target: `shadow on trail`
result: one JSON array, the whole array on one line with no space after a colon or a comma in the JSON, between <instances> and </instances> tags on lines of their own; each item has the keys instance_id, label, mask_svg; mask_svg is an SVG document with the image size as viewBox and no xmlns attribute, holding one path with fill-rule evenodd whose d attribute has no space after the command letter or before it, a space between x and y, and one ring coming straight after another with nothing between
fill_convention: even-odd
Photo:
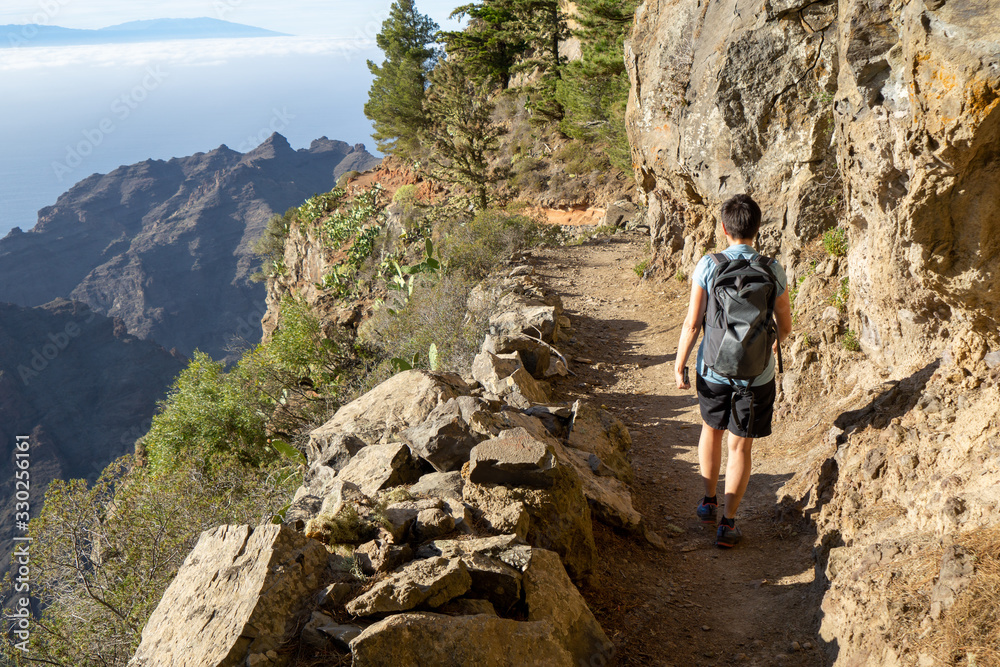
<instances>
[{"instance_id":1,"label":"shadow on trail","mask_svg":"<svg viewBox=\"0 0 1000 667\"><path fill-rule=\"evenodd\" d=\"M937 360L927 365L905 378L885 383L885 389L860 408L843 412L834 420L833 425L837 430L833 432L837 453L850 446L850 436L871 427L879 430L887 428L895 419L904 415L915 407L923 394L927 384L941 362ZM801 507L808 499L804 498L796 502L790 502L779 508L779 515L802 526L807 526L814 534L818 532L817 524L821 511L834 497L840 476L839 458L835 453L822 463L816 482L816 501L811 506ZM832 550L846 545L839 530L827 530L814 551L815 558L817 599L821 599L827 585L826 570ZM829 664L834 664L839 654L839 646L836 639L827 642L820 639L820 644ZM817 614L817 624L822 620L823 614L821 608Z\"/></svg>"},{"instance_id":2,"label":"shadow on trail","mask_svg":"<svg viewBox=\"0 0 1000 667\"><path fill-rule=\"evenodd\" d=\"M599 553L606 556L599 565L600 587L587 593L588 602L619 650L619 665L725 665L739 663L741 654L768 656L787 651L792 642L814 641L820 602L808 548L801 558L787 556L786 551L801 548L803 538L775 518L775 493L796 471L778 475L754 474L739 514L747 540L741 548L729 551L714 547L714 528L701 525L694 516L694 508L702 492L702 480L694 450L701 430L684 415L697 403L695 390L672 396L674 345L669 353L647 355L643 350L650 324L638 319L599 319L567 309L576 331L577 344L569 346L570 355L592 359L593 365L572 364L577 375L556 381L556 401L590 394L590 400L604 405L625 422L633 439L632 459L635 476L632 492L634 506L668 545L664 554L637 538L594 524ZM613 390L629 366L644 368L667 365L655 375L670 384L644 393ZM817 650L788 654L782 665L816 667L826 663ZM804 621L788 628L789 614ZM757 645L764 636L769 645ZM725 465L719 488L724 486ZM710 637L704 629L714 628Z\"/></svg>"}]
</instances>

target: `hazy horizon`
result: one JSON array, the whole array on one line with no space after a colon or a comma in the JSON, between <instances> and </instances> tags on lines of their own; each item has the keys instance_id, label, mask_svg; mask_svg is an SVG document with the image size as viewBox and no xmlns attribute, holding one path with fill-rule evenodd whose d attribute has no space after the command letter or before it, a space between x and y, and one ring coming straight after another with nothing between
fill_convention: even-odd
<instances>
[{"instance_id":1,"label":"hazy horizon","mask_svg":"<svg viewBox=\"0 0 1000 667\"><path fill-rule=\"evenodd\" d=\"M17 225L27 232L37 223L37 211L56 202L57 197L88 176L149 159L170 159L213 150L223 144L246 153L277 130L298 150L321 136L354 144L361 143L378 156L363 109L371 79L365 60L382 60L374 40L392 2L380 2L362 9L353 4L305 1L290 2L279 19L272 11L241 0L160 3L99 0L81 8L66 0L50 0L47 24L74 27L105 26L152 18L173 18L191 8L223 8L223 15L210 17L301 36L239 39L213 39L82 46L62 46L4 49L0 58L0 86L7 92L0 100L0 184L0 237ZM40 11L38 1L9 0L0 11L0 24L14 23L12 15L29 19ZM418 9L443 25L458 1L417 3ZM314 36L319 25L337 25L327 36ZM92 10L102 7L109 11L95 14Z\"/></svg>"}]
</instances>

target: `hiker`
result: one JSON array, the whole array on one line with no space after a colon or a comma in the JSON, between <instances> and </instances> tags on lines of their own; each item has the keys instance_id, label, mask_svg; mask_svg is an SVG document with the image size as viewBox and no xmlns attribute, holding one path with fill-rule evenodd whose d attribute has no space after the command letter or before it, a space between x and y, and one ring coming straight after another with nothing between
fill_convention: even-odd
<instances>
[{"instance_id":1,"label":"hiker","mask_svg":"<svg viewBox=\"0 0 1000 667\"><path fill-rule=\"evenodd\" d=\"M724 431L729 431L724 510L716 532L716 546L727 548L737 545L743 536L735 523L736 512L748 484L751 468L751 450L754 439L770 435L775 395L775 355L779 345L791 331L791 310L784 269L775 261L760 255L751 247L761 224L761 210L750 196L741 193L723 203L720 217L729 246L724 252L702 256L693 274L689 309L681 332L675 363L676 384L679 389L690 389L686 364L702 327L706 332L696 355L696 386L703 423L699 444L699 459L705 494L695 513L704 524L717 524L717 485L721 464L721 445ZM738 326L755 321L756 326Z\"/></svg>"}]
</instances>

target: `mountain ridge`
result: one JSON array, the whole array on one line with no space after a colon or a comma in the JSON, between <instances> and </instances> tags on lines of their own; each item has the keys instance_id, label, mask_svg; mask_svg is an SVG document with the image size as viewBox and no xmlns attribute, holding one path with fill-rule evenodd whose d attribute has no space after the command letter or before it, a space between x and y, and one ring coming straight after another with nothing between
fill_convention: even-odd
<instances>
[{"instance_id":1,"label":"mountain ridge","mask_svg":"<svg viewBox=\"0 0 1000 667\"><path fill-rule=\"evenodd\" d=\"M161 398L186 362L183 356L128 334L121 320L104 317L80 302L59 299L33 309L0 302L0 445L0 499L0 554L10 554L15 507L13 450L16 436L28 436L30 443L30 507L40 509L45 490L52 479L94 478L109 462L131 450L137 438L145 433ZM0 559L0 573L7 571L9 559Z\"/></svg>"},{"instance_id":2,"label":"mountain ridge","mask_svg":"<svg viewBox=\"0 0 1000 667\"><path fill-rule=\"evenodd\" d=\"M72 46L147 42L155 41L195 39L229 39L291 36L284 33L207 17L177 19L158 19L133 21L97 29L78 29L38 24L14 24L0 25L0 33L8 38L0 41L0 48L11 48L27 46Z\"/></svg>"},{"instance_id":3,"label":"mountain ridge","mask_svg":"<svg viewBox=\"0 0 1000 667\"><path fill-rule=\"evenodd\" d=\"M297 151L277 132L255 149L242 154L223 145L209 152L168 160L149 160L85 178L57 199L54 205L40 209L38 222L29 232L16 228L0 241L0 300L32 307L63 297L85 302L98 313L121 318L130 333L188 354L199 348L216 358L226 358L234 335L253 345L259 338L265 298L263 286L248 280L259 263L251 248L269 219L317 193L329 191L343 172L362 171L379 163L361 144L352 145L323 137Z\"/></svg>"}]
</instances>

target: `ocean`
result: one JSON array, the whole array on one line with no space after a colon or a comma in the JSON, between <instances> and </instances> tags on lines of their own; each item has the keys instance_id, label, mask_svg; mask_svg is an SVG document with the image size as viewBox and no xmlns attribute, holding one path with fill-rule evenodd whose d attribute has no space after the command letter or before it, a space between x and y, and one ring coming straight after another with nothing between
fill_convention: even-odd
<instances>
[{"instance_id":1,"label":"ocean","mask_svg":"<svg viewBox=\"0 0 1000 667\"><path fill-rule=\"evenodd\" d=\"M353 143L362 143L376 155L370 124L363 111L371 79L365 61L382 56L377 49L346 40L311 38L265 38L261 39L206 40L108 46L0 49L0 214L0 237L16 226L26 231L36 224L38 209L54 204L58 196L89 175L149 159L167 159L213 150L222 144L246 153L277 130L297 149L322 136Z\"/></svg>"}]
</instances>

